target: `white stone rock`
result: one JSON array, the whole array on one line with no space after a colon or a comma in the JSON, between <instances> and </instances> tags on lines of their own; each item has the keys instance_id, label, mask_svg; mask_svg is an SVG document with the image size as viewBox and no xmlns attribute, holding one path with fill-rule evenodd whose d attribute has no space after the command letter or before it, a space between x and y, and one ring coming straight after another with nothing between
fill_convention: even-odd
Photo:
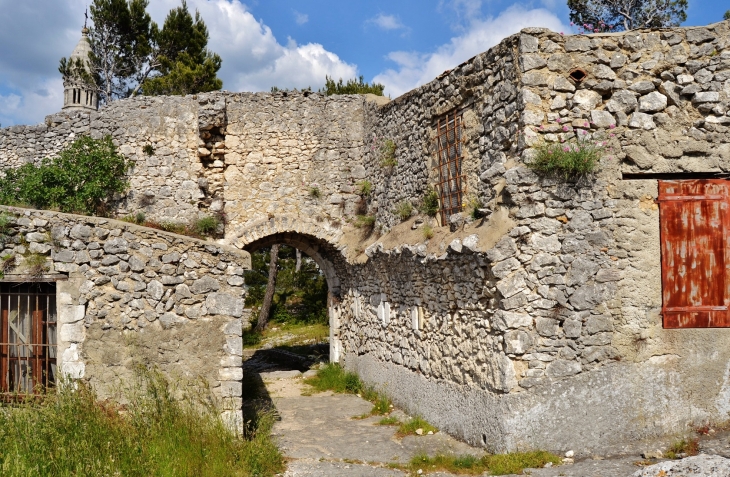
<instances>
[{"instance_id":1,"label":"white stone rock","mask_svg":"<svg viewBox=\"0 0 730 477\"><path fill-rule=\"evenodd\" d=\"M700 454L696 456L689 457L679 460L674 460L663 462L649 466L635 472L631 477L683 477L687 476L718 477L726 477L730 475L730 459L721 456Z\"/></svg>"},{"instance_id":2,"label":"white stone rock","mask_svg":"<svg viewBox=\"0 0 730 477\"><path fill-rule=\"evenodd\" d=\"M631 115L629 122L629 126L633 128L640 128L646 130L651 130L656 128L656 126L651 115L644 113L636 112Z\"/></svg>"},{"instance_id":3,"label":"white stone rock","mask_svg":"<svg viewBox=\"0 0 730 477\"><path fill-rule=\"evenodd\" d=\"M591 113L591 121L599 128L609 128L616 125L616 121L614 117L610 112L601 110L592 110Z\"/></svg>"},{"instance_id":4,"label":"white stone rock","mask_svg":"<svg viewBox=\"0 0 730 477\"><path fill-rule=\"evenodd\" d=\"M594 91L585 89L579 91L574 94L573 99L574 105L586 111L588 111L596 108L597 105L601 104L602 100L601 95Z\"/></svg>"},{"instance_id":5,"label":"white stone rock","mask_svg":"<svg viewBox=\"0 0 730 477\"><path fill-rule=\"evenodd\" d=\"M641 97L639 101L639 112L646 112L651 113L658 112L664 110L667 106L667 97L664 95L656 91L654 91Z\"/></svg>"}]
</instances>

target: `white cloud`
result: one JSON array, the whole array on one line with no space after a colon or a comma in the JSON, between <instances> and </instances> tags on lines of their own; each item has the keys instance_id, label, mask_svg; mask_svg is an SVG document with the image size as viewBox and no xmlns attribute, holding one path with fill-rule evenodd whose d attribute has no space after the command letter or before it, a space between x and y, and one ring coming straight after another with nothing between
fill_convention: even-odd
<instances>
[{"instance_id":1,"label":"white cloud","mask_svg":"<svg viewBox=\"0 0 730 477\"><path fill-rule=\"evenodd\" d=\"M294 12L296 24L301 25L306 24L309 20L309 18L308 14L305 14L295 11Z\"/></svg>"},{"instance_id":2,"label":"white cloud","mask_svg":"<svg viewBox=\"0 0 730 477\"><path fill-rule=\"evenodd\" d=\"M70 54L79 39L87 0L35 0L31 1L0 0L0 11L13 11L13 22L6 22L0 32L0 44L14 46L0 49L0 122L1 126L42 122L45 115L59 111L62 106L62 83L57 68L59 59ZM219 74L224 83L224 88L231 91L268 91L272 86L301 88L311 86L316 89L324 84L326 75L348 78L357 76L357 67L344 61L317 43L298 45L291 39L285 44L279 43L268 26L255 18L239 0L187 0L190 11L199 10L208 28L210 35L209 48L223 58L223 66ZM151 0L148 10L155 21L161 26L169 10L180 5L180 0Z\"/></svg>"},{"instance_id":3,"label":"white cloud","mask_svg":"<svg viewBox=\"0 0 730 477\"><path fill-rule=\"evenodd\" d=\"M472 20L462 35L452 38L450 42L439 47L433 52L427 53L395 51L389 54L388 58L398 66L394 69L389 69L377 75L373 81L386 85L385 93L395 97L432 80L444 71L450 69L497 44L506 37L528 27L546 27L556 31L568 30L556 15L544 9L527 10L514 4L496 17Z\"/></svg>"},{"instance_id":4,"label":"white cloud","mask_svg":"<svg viewBox=\"0 0 730 477\"><path fill-rule=\"evenodd\" d=\"M381 13L375 17L368 20L367 23L373 24L384 30L391 30L406 29L405 25L401 23L397 17L393 15L388 15Z\"/></svg>"}]
</instances>

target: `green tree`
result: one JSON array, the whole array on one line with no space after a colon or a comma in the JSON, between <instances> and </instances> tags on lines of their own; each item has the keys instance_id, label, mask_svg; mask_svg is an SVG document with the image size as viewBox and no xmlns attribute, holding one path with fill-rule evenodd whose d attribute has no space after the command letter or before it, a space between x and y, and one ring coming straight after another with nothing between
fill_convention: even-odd
<instances>
[{"instance_id":1,"label":"green tree","mask_svg":"<svg viewBox=\"0 0 730 477\"><path fill-rule=\"evenodd\" d=\"M324 89L320 89L318 92L328 95L349 94L368 94L368 93L380 96L383 96L385 86L377 83L370 84L364 81L364 77L362 75L357 79L349 79L345 83L341 77L336 83L330 76L326 76L326 83Z\"/></svg>"},{"instance_id":2,"label":"green tree","mask_svg":"<svg viewBox=\"0 0 730 477\"><path fill-rule=\"evenodd\" d=\"M9 205L25 204L40 209L49 209L56 208L64 212L103 215L107 215L116 194L121 194L126 191L128 184L126 173L132 166L132 162L118 154L110 136L98 141L85 135L60 152L59 157L43 159L39 165L28 163L16 169L10 168L2 170L0 181L0 204Z\"/></svg>"},{"instance_id":3,"label":"green tree","mask_svg":"<svg viewBox=\"0 0 730 477\"><path fill-rule=\"evenodd\" d=\"M93 26L89 30L88 36L91 49L88 72L81 61L60 60L59 70L65 79L71 76L81 78L98 93L101 102L105 103L139 94L187 94L214 90L222 88L222 81L215 76L223 63L219 56L207 50L208 31L198 11L193 19L184 0L180 7L170 10L162 29L152 21L147 11L149 0L93 0L90 9Z\"/></svg>"},{"instance_id":4,"label":"green tree","mask_svg":"<svg viewBox=\"0 0 730 477\"><path fill-rule=\"evenodd\" d=\"M161 30L156 34L157 48L156 60L159 66L156 74L146 79L142 84L143 93L149 95L181 95L218 90L222 88L222 81L216 76L222 65L220 56L206 49L209 38L208 29L198 11L192 17L185 0L183 0L181 6L170 11Z\"/></svg>"},{"instance_id":5,"label":"green tree","mask_svg":"<svg viewBox=\"0 0 730 477\"><path fill-rule=\"evenodd\" d=\"M568 0L567 4L570 11L570 20L585 30L613 31L630 30L641 28L660 28L677 26L686 20L687 0Z\"/></svg>"},{"instance_id":6,"label":"green tree","mask_svg":"<svg viewBox=\"0 0 730 477\"><path fill-rule=\"evenodd\" d=\"M725 12L723 17L725 21L726 20L730 20L730 10L729 10Z\"/></svg>"}]
</instances>

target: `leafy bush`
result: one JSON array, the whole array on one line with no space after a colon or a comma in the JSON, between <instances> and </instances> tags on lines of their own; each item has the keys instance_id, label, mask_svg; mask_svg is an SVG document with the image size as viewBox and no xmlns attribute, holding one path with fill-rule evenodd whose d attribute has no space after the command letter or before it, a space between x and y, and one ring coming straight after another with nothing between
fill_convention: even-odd
<instances>
[{"instance_id":1,"label":"leafy bush","mask_svg":"<svg viewBox=\"0 0 730 477\"><path fill-rule=\"evenodd\" d=\"M132 162L118 154L110 136L98 141L84 135L61 152L58 157L44 159L39 166L28 163L16 169L3 169L0 180L0 203L5 205L26 204L39 209L50 209L57 208L62 211L91 215L107 215L115 195L123 193L128 185L125 174L132 166Z\"/></svg>"},{"instance_id":2,"label":"leafy bush","mask_svg":"<svg viewBox=\"0 0 730 477\"><path fill-rule=\"evenodd\" d=\"M25 401L17 407L0 412L0 468L6 477L77 476L208 476L241 476L272 475L283 470L283 458L269 435L274 419L269 415L260 415L255 427L249 427L242 437L236 436L221 420L218 409L208 403L210 397L202 390L194 390L180 400L174 398L175 390L158 372L142 371L139 382L124 392L127 404L123 407L107 401L101 402L84 382L63 386L41 399Z\"/></svg>"},{"instance_id":3,"label":"leafy bush","mask_svg":"<svg viewBox=\"0 0 730 477\"><path fill-rule=\"evenodd\" d=\"M215 235L221 222L219 218L213 215L211 215L200 218L193 222L192 228L196 234L204 236L211 236Z\"/></svg>"},{"instance_id":4,"label":"leafy bush","mask_svg":"<svg viewBox=\"0 0 730 477\"><path fill-rule=\"evenodd\" d=\"M359 182L356 184L358 194L362 196L369 196L372 192L372 183L368 180L364 180Z\"/></svg>"},{"instance_id":5,"label":"leafy bush","mask_svg":"<svg viewBox=\"0 0 730 477\"><path fill-rule=\"evenodd\" d=\"M326 83L324 89L320 89L319 92L328 96L330 95L349 94L373 94L379 96L383 96L385 86L377 83L370 84L364 82L364 78L362 75L357 79L350 79L345 83L341 77L337 83L330 76L326 76Z\"/></svg>"},{"instance_id":6,"label":"leafy bush","mask_svg":"<svg viewBox=\"0 0 730 477\"><path fill-rule=\"evenodd\" d=\"M596 171L605 148L603 142L594 142L585 138L576 138L576 139L560 143L549 143L545 142L536 147L537 155L527 166L541 174L559 176L565 179L577 178L588 175Z\"/></svg>"},{"instance_id":7,"label":"leafy bush","mask_svg":"<svg viewBox=\"0 0 730 477\"><path fill-rule=\"evenodd\" d=\"M439 194L434 188L429 186L427 190L422 199L421 212L429 216L434 217L438 213L439 209Z\"/></svg>"},{"instance_id":8,"label":"leafy bush","mask_svg":"<svg viewBox=\"0 0 730 477\"><path fill-rule=\"evenodd\" d=\"M407 201L403 201L396 205L395 214L403 221L407 220L411 215L413 211L413 208L411 203Z\"/></svg>"}]
</instances>

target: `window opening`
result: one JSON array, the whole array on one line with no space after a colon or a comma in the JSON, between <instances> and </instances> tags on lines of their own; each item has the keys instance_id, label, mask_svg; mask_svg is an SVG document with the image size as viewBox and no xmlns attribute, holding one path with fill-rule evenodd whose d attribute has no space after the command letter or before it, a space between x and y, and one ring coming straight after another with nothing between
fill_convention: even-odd
<instances>
[{"instance_id":1,"label":"window opening","mask_svg":"<svg viewBox=\"0 0 730 477\"><path fill-rule=\"evenodd\" d=\"M462 113L452 112L437 120L437 138L439 181L437 187L441 203L441 214L442 224L446 224L450 216L462 211L463 198L466 192L463 188L465 179L462 173L463 151L462 120Z\"/></svg>"},{"instance_id":2,"label":"window opening","mask_svg":"<svg viewBox=\"0 0 730 477\"><path fill-rule=\"evenodd\" d=\"M36 393L55 385L57 373L57 323L55 283L1 283L0 288L0 389L4 392L25 394Z\"/></svg>"}]
</instances>

